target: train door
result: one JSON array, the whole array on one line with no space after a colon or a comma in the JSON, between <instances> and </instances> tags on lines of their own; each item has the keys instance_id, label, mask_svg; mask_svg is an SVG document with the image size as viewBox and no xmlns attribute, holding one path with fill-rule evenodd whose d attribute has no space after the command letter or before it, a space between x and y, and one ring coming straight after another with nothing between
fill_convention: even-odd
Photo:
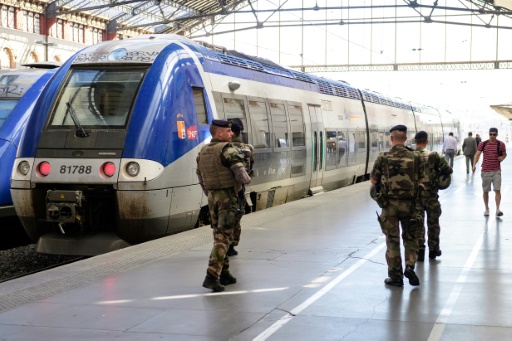
<instances>
[{"instance_id":1,"label":"train door","mask_svg":"<svg viewBox=\"0 0 512 341\"><path fill-rule=\"evenodd\" d=\"M309 115L310 113L311 131L311 138L312 168L312 173L310 183L310 188L321 186L323 173L323 166L324 162L323 158L324 154L324 132L323 125L321 119L321 110L320 106L308 105Z\"/></svg>"}]
</instances>

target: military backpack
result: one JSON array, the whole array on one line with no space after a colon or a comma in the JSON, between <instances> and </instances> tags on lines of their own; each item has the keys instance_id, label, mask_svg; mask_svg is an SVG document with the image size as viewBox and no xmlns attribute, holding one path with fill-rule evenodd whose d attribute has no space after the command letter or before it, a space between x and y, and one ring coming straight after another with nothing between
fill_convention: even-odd
<instances>
[{"instance_id":1,"label":"military backpack","mask_svg":"<svg viewBox=\"0 0 512 341\"><path fill-rule=\"evenodd\" d=\"M380 154L383 158L383 165L381 182L383 194L389 199L414 199L416 195L418 183L418 168L421 162L421 158L419 154L409 150L398 150L391 152L385 152Z\"/></svg>"}]
</instances>

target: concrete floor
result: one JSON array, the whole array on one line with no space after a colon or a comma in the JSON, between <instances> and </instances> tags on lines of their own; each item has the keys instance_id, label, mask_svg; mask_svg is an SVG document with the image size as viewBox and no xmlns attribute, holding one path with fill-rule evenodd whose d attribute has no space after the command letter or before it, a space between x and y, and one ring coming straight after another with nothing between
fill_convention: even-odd
<instances>
[{"instance_id":1,"label":"concrete floor","mask_svg":"<svg viewBox=\"0 0 512 341\"><path fill-rule=\"evenodd\" d=\"M231 269L239 281L221 293L211 293L202 287L211 245L211 230L206 227L92 258L47 272L0 284L0 340L11 340L215 340L508 340L512 334L512 211L510 190L512 158L507 158L503 165L502 204L503 217L495 218L494 193L491 194L491 217L484 217L480 174L466 175L464 158L456 159L452 186L441 193L442 210L441 257L416 264L421 286L411 287L406 280L403 288L387 287L382 283L387 274L384 239L376 219L377 206L368 195L369 182L352 186L245 216L239 255L231 258Z\"/></svg>"}]
</instances>

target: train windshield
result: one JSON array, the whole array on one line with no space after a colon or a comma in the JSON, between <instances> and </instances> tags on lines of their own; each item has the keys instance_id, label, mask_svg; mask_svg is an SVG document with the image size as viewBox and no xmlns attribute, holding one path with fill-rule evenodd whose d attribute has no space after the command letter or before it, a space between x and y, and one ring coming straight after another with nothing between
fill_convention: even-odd
<instances>
[{"instance_id":1,"label":"train windshield","mask_svg":"<svg viewBox=\"0 0 512 341\"><path fill-rule=\"evenodd\" d=\"M19 99L10 99L8 100L0 100L0 128L1 128L11 113L18 102Z\"/></svg>"},{"instance_id":2,"label":"train windshield","mask_svg":"<svg viewBox=\"0 0 512 341\"><path fill-rule=\"evenodd\" d=\"M73 69L60 92L49 123L50 128L63 128L77 127L77 129L90 128L125 128L140 85L145 74L147 68L132 68L128 70L104 69Z\"/></svg>"}]
</instances>

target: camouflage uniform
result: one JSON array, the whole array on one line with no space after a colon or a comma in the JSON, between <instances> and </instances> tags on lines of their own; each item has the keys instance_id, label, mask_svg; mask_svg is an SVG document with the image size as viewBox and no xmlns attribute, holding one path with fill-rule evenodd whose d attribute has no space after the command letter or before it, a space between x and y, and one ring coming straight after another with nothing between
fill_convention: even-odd
<instances>
[{"instance_id":1,"label":"camouflage uniform","mask_svg":"<svg viewBox=\"0 0 512 341\"><path fill-rule=\"evenodd\" d=\"M386 236L386 259L388 266L388 275L391 280L402 281L404 275L401 257L399 223L402 228L402 235L405 251L405 259L406 267L414 268L417 257L418 248L417 235L418 223L412 220L416 209L417 189L417 182L424 177L424 167L418 154L406 148L402 145L396 145L386 153L381 153L375 162L371 175L388 199L388 204L383 207L379 220L383 234Z\"/></svg>"},{"instance_id":2,"label":"camouflage uniform","mask_svg":"<svg viewBox=\"0 0 512 341\"><path fill-rule=\"evenodd\" d=\"M200 183L208 194L208 202L214 241L209 260L207 272L218 279L222 274L229 274L229 259L226 255L227 250L233 239L233 232L238 220L242 213L239 207L237 194L241 188L241 183L237 181L233 173L238 168L243 168L244 157L231 143L223 142L219 139L213 138L210 144L206 145L201 151L197 159L198 166L197 173ZM219 144L224 144L216 147L221 147L220 160L221 166L217 165L208 158L208 153ZM216 179L218 173L223 173L219 176L225 175L223 179ZM231 174L231 179L226 174Z\"/></svg>"},{"instance_id":3,"label":"camouflage uniform","mask_svg":"<svg viewBox=\"0 0 512 341\"><path fill-rule=\"evenodd\" d=\"M426 212L427 220L427 224L428 246L430 251L440 251L440 243L439 239L440 233L440 228L439 219L442 212L438 194L439 186L439 173L445 173L450 174L452 171L445 158L441 157L439 154L431 152L423 148L417 148L416 151L419 152L423 160L425 169L425 177L423 182L425 189L422 195L421 201L422 209ZM425 227L423 226L418 231L418 239L419 251L423 251L424 255L425 245Z\"/></svg>"},{"instance_id":4,"label":"camouflage uniform","mask_svg":"<svg viewBox=\"0 0 512 341\"><path fill-rule=\"evenodd\" d=\"M249 175L252 170L252 166L254 162L253 157L253 153L254 149L252 145L243 143L242 139L239 137L233 137L231 142L244 156L244 165L246 170ZM233 246L237 246L239 244L241 232L241 224L240 224L242 216L240 214L240 218L237 222L234 229L233 240ZM246 202L245 195L245 188L244 186L238 194L239 200L239 208L245 211Z\"/></svg>"}]
</instances>

